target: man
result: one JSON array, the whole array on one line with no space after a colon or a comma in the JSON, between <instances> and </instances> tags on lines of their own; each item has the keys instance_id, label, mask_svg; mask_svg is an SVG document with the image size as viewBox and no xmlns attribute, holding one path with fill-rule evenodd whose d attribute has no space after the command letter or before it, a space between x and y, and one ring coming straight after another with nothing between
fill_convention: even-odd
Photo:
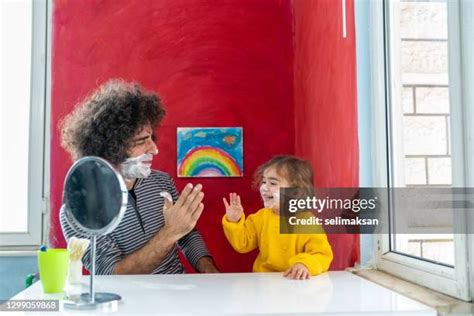
<instances>
[{"instance_id":1,"label":"man","mask_svg":"<svg viewBox=\"0 0 474 316\"><path fill-rule=\"evenodd\" d=\"M184 273L184 269L179 259L178 246L190 264L198 271L204 273L218 272L201 236L194 228L204 208L202 201L204 196L201 184L194 186L188 183L179 197L171 176L151 168L153 157L158 151L155 141L155 131L164 117L165 113L161 102L156 94L144 91L139 85L126 83L120 80L111 80L100 87L79 104L61 123L61 144L71 155L74 160L87 156L97 156L106 159L122 174L129 193L128 203L125 215L117 228L109 235L97 237L96 274L105 274ZM62 208L59 217L66 240L73 236L86 237L68 222ZM90 269L90 250L82 258L86 268Z\"/></svg>"}]
</instances>

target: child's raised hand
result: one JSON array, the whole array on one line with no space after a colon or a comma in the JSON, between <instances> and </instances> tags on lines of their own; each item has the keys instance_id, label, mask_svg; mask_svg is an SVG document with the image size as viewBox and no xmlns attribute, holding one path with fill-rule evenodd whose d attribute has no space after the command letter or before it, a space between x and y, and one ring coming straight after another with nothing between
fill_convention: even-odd
<instances>
[{"instance_id":1,"label":"child's raised hand","mask_svg":"<svg viewBox=\"0 0 474 316\"><path fill-rule=\"evenodd\" d=\"M226 198L222 198L226 208L226 215L227 219L231 222L238 222L240 219L243 213L243 208L241 204L240 197L240 196L235 193L231 193L230 192L229 197L230 205L227 201Z\"/></svg>"},{"instance_id":2,"label":"child's raised hand","mask_svg":"<svg viewBox=\"0 0 474 316\"><path fill-rule=\"evenodd\" d=\"M299 280L310 279L310 274L308 269L304 264L300 263L296 263L286 271L283 275L286 278Z\"/></svg>"}]
</instances>

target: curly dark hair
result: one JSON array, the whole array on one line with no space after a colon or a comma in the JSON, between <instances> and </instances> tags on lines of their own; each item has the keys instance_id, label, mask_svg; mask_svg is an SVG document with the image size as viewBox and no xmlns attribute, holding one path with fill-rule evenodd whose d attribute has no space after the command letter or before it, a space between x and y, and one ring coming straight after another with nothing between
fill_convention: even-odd
<instances>
[{"instance_id":1,"label":"curly dark hair","mask_svg":"<svg viewBox=\"0 0 474 316\"><path fill-rule=\"evenodd\" d=\"M132 137L141 131L148 123L154 132L166 114L160 99L155 93L146 91L137 83L128 83L119 79L112 79L95 90L81 102L75 106L74 110L60 122L61 140L61 146L69 152L73 160L86 156L99 156L116 165L122 163L128 156L127 152L132 147Z\"/></svg>"}]
</instances>

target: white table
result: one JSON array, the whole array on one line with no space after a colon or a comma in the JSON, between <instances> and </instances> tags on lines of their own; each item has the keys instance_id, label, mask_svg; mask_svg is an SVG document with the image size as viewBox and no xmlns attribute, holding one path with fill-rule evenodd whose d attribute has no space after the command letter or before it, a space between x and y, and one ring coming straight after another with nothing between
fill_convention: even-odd
<instances>
[{"instance_id":1,"label":"white table","mask_svg":"<svg viewBox=\"0 0 474 316\"><path fill-rule=\"evenodd\" d=\"M193 274L181 275L147 275L101 276L96 277L96 290L100 291L116 293L122 296L122 300L118 305L118 310L112 314L126 315L145 313L172 315L194 314L211 315L223 315L227 314L240 315L260 314L299 315L319 314L346 315L352 314L365 315L436 315L436 311L426 306L350 273L342 271L334 271L303 281L284 279L280 273ZM13 299L51 299L58 296L43 294L41 284L38 282L16 295ZM62 310L63 314L89 314L100 313L95 311L78 311ZM85 293L87 291L88 277L84 277L82 286ZM8 315L16 314L8 311Z\"/></svg>"}]
</instances>

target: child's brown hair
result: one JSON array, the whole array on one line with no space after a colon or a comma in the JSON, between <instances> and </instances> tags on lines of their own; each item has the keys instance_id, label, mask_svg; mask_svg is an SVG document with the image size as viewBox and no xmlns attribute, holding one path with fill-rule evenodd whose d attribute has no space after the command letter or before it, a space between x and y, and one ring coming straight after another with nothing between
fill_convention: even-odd
<instances>
[{"instance_id":1,"label":"child's brown hair","mask_svg":"<svg viewBox=\"0 0 474 316\"><path fill-rule=\"evenodd\" d=\"M263 176L264 171L270 167L274 167L279 175L287 179L291 187L300 188L313 188L313 172L309 162L294 156L279 155L274 157L259 167L254 174L254 187L257 188L260 186Z\"/></svg>"}]
</instances>

